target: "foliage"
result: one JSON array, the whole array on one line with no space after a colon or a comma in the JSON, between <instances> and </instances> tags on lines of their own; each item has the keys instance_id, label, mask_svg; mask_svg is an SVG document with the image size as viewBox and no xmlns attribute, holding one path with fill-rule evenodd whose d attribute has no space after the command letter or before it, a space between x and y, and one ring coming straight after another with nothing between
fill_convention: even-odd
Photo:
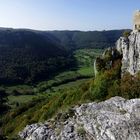
<instances>
[{"instance_id":1,"label":"foliage","mask_svg":"<svg viewBox=\"0 0 140 140\"><path fill-rule=\"evenodd\" d=\"M27 103L31 101L32 101L33 98L37 96L38 95L23 95L15 96L12 95L8 96L8 103L10 107L14 108L18 106L24 104L22 103Z\"/></svg>"},{"instance_id":2,"label":"foliage","mask_svg":"<svg viewBox=\"0 0 140 140\"><path fill-rule=\"evenodd\" d=\"M125 73L121 78L121 59L119 59L114 61L111 69L105 69L104 71L100 71L94 81L92 85L91 86L91 90L93 97L94 100L104 100L114 96L120 96L128 99L135 98L139 98L140 96L140 75L138 72L137 75L133 76L128 73Z\"/></svg>"},{"instance_id":3,"label":"foliage","mask_svg":"<svg viewBox=\"0 0 140 140\"><path fill-rule=\"evenodd\" d=\"M83 136L84 137L86 133L85 129L83 127L79 127L78 129L77 127L77 131L78 135Z\"/></svg>"},{"instance_id":4,"label":"foliage","mask_svg":"<svg viewBox=\"0 0 140 140\"><path fill-rule=\"evenodd\" d=\"M120 69L121 67L119 59L114 65L114 67L112 67L112 69L104 71L104 72L99 73L95 80L94 79L94 84L92 88L92 90L93 98L98 100L102 100L106 99L106 98L108 95L108 91L112 84L114 84L114 81L120 78Z\"/></svg>"},{"instance_id":5,"label":"foliage","mask_svg":"<svg viewBox=\"0 0 140 140\"><path fill-rule=\"evenodd\" d=\"M133 76L128 73L127 73L122 77L121 82L121 96L123 96L123 97L131 99L132 98L139 98L140 96L140 76L139 72L136 76Z\"/></svg>"},{"instance_id":6,"label":"foliage","mask_svg":"<svg viewBox=\"0 0 140 140\"><path fill-rule=\"evenodd\" d=\"M27 30L14 30L10 29L12 30L6 30L0 31L0 68L1 66L0 73L0 82L1 84L28 83L33 83L44 80L48 79L60 72L65 70L71 68L76 65L75 62L74 57L73 57L71 52L69 52L58 44L57 44L53 41L42 35L33 31Z\"/></svg>"},{"instance_id":7,"label":"foliage","mask_svg":"<svg viewBox=\"0 0 140 140\"><path fill-rule=\"evenodd\" d=\"M121 36L124 31L125 30L113 30L111 31L89 31L85 32L79 31L53 31L49 32L51 35L58 39L58 40L61 44L62 45L69 49L69 50L73 50L89 48L100 49L98 48L102 49L110 47L114 47L114 45L117 39Z\"/></svg>"},{"instance_id":8,"label":"foliage","mask_svg":"<svg viewBox=\"0 0 140 140\"><path fill-rule=\"evenodd\" d=\"M104 48L114 46L116 39L120 36L123 31L122 30L108 31L103 31L99 32L95 31L91 32L67 31L59 31L45 32L29 30L24 30L4 29L0 29L0 68L1 66L0 73L0 83L3 84L35 83L43 80L47 80L51 78L58 73L74 67L77 65L74 57L71 51L83 48ZM91 63L90 59L85 57L86 62L86 64ZM80 52L81 54L84 52ZM85 62L81 62L81 63L85 63ZM90 54L90 52L87 53ZM88 56L91 57L91 55Z\"/></svg>"},{"instance_id":9,"label":"foliage","mask_svg":"<svg viewBox=\"0 0 140 140\"><path fill-rule=\"evenodd\" d=\"M98 71L103 71L111 69L113 65L116 61L117 60L122 59L122 57L118 51L114 48L109 48L105 50L102 56L96 58L96 66Z\"/></svg>"},{"instance_id":10,"label":"foliage","mask_svg":"<svg viewBox=\"0 0 140 140\"><path fill-rule=\"evenodd\" d=\"M104 72L106 64L104 60L105 59L100 58L102 57L97 57L96 60L96 66L98 71L102 71L103 70Z\"/></svg>"},{"instance_id":11,"label":"foliage","mask_svg":"<svg viewBox=\"0 0 140 140\"><path fill-rule=\"evenodd\" d=\"M78 49L80 50L76 50L74 53L75 60L77 61L77 67L74 69L70 71L66 71L59 74L50 80L42 82L40 82L37 86L37 90L38 88L39 92L43 92L45 91L49 92L55 88L53 87L59 87L57 86L62 85L82 79L86 79L94 76L93 66L93 62L96 56L102 55L101 54L103 50L99 49Z\"/></svg>"},{"instance_id":12,"label":"foliage","mask_svg":"<svg viewBox=\"0 0 140 140\"><path fill-rule=\"evenodd\" d=\"M0 89L0 115L7 111L9 107L6 105L7 98L7 94L4 89Z\"/></svg>"},{"instance_id":13,"label":"foliage","mask_svg":"<svg viewBox=\"0 0 140 140\"><path fill-rule=\"evenodd\" d=\"M108 86L108 94L106 98L108 99L109 98L116 96L120 96L121 91L120 86L120 79L115 79L117 80L112 81L112 86L111 84L109 88Z\"/></svg>"},{"instance_id":14,"label":"foliage","mask_svg":"<svg viewBox=\"0 0 140 140\"><path fill-rule=\"evenodd\" d=\"M127 30L123 32L123 36L127 38L129 37L130 33L131 32Z\"/></svg>"},{"instance_id":15,"label":"foliage","mask_svg":"<svg viewBox=\"0 0 140 140\"><path fill-rule=\"evenodd\" d=\"M96 58L97 57L101 55L103 51L103 49L89 49L85 48L87 49L79 49L75 51L74 52L74 57L75 57L77 61L77 65L80 67L83 66L87 67L91 67L92 66L93 68L93 63Z\"/></svg>"},{"instance_id":16,"label":"foliage","mask_svg":"<svg viewBox=\"0 0 140 140\"><path fill-rule=\"evenodd\" d=\"M4 134L8 135L9 134L11 136L18 133L20 130L28 124L33 123L40 121L44 121L51 118L51 117L55 116L58 112L63 111L61 112L68 110L66 114L64 115L63 116L63 120L69 114L70 117L73 113L73 110L69 108L74 105L84 103L82 102L90 101L91 99L90 93L88 91L90 82L88 82L83 84L82 84L75 87L68 87L61 90L56 91L58 92L53 92L49 94L45 94L41 96L43 97L37 97L36 100L34 100L31 102L21 105L8 113L7 114L3 119L3 126Z\"/></svg>"},{"instance_id":17,"label":"foliage","mask_svg":"<svg viewBox=\"0 0 140 140\"><path fill-rule=\"evenodd\" d=\"M32 85L25 85L21 84L23 85L19 85L7 86L3 86L8 94L9 95L13 95L14 96L15 94L18 95L16 94L21 95L34 95L36 91L34 86Z\"/></svg>"}]
</instances>

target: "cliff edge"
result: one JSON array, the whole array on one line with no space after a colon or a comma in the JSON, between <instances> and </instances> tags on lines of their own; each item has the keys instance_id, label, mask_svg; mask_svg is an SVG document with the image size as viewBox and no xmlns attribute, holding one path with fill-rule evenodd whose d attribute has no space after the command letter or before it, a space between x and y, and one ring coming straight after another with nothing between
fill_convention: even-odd
<instances>
[{"instance_id":1,"label":"cliff edge","mask_svg":"<svg viewBox=\"0 0 140 140\"><path fill-rule=\"evenodd\" d=\"M120 37L116 44L116 47L118 51L119 51L122 56L122 75L127 72L128 72L132 75L134 75L138 72L140 71L140 32L134 32L132 31L128 37Z\"/></svg>"}]
</instances>

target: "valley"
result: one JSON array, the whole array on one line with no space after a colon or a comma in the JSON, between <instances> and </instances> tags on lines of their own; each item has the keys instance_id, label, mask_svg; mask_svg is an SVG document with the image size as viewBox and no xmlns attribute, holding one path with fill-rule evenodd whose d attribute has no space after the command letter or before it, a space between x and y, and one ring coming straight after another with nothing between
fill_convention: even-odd
<instances>
[{"instance_id":1,"label":"valley","mask_svg":"<svg viewBox=\"0 0 140 140\"><path fill-rule=\"evenodd\" d=\"M3 51L1 53L1 65L5 60L7 64L6 67L2 67L4 73L1 74L0 81L0 92L2 95L2 99L3 103L1 106L2 109L1 122L2 137L7 139L14 140L20 139L17 134L27 125L40 122L51 121L51 119L55 119L60 113L63 121L64 121L68 118L67 114L72 114L71 109L76 105L80 105L84 103L88 103L94 101L100 101L104 100L121 93L117 93L120 91L118 81L120 81L120 72L121 64L120 60L121 56L117 55L113 58L110 52L106 47L115 45L114 39L110 40L112 35L112 31L104 31L99 33L95 32L98 36L94 37L95 44L89 47L86 43L89 38L91 39L91 32L89 35L84 35L80 32L80 40L82 36L86 37L81 43L77 45L80 47L69 46L68 44L71 44L70 40L76 36L74 32L65 31L59 32L52 32L51 34L55 34L55 41L53 36L49 36L50 32L44 33L43 32L27 31L23 34L23 31L16 31L21 33L21 37L26 39L27 44L22 46L16 46L21 43L21 38L17 44L17 39L14 46L10 46L8 41L4 42L10 47L0 47ZM94 63L95 59L99 59L99 65L97 62L97 67L100 74L95 78L94 69ZM108 63L114 58L113 66L108 70ZM116 32L117 36L113 35L116 39L120 34L121 35L120 31L113 31L113 33ZM61 39L65 36L64 40L58 40L58 33L62 35ZM36 43L36 32L41 40ZM41 45L45 37L45 44L47 38L47 44ZM114 94L114 85L116 88L116 84L118 88ZM103 58L102 54L105 50L106 52ZM27 74L23 69L28 69ZM104 33L106 37L102 41ZM85 46L79 46L83 42ZM127 93L122 97L126 97ZM15 35L13 32L12 30L12 34ZM26 33L29 35L24 35ZM21 56L18 58L19 54ZM79 34L77 31L76 34ZM9 60L12 58L12 61ZM23 61L25 64L24 66Z\"/></svg>"},{"instance_id":2,"label":"valley","mask_svg":"<svg viewBox=\"0 0 140 140\"><path fill-rule=\"evenodd\" d=\"M52 79L47 81L39 82L38 84L34 85L24 85L7 86L3 86L0 88L4 88L9 95L8 98L8 104L13 107L14 106L15 108L17 104L18 105L29 102L34 98L38 96L42 93L48 94L49 93L54 92L60 89L62 89L66 87L72 87L80 84L85 82L94 77L94 74L93 63L96 57L101 55L103 51L102 49L79 49L81 50L76 50L74 53L74 55L77 61L78 65L78 67L74 70L63 72L59 74Z\"/></svg>"},{"instance_id":3,"label":"valley","mask_svg":"<svg viewBox=\"0 0 140 140\"><path fill-rule=\"evenodd\" d=\"M136 10L138 7L139 0L131 1L117 1L111 0L107 1L91 0L88 1L84 0L3 0L0 4L0 96L0 140L140 140L140 10Z\"/></svg>"}]
</instances>

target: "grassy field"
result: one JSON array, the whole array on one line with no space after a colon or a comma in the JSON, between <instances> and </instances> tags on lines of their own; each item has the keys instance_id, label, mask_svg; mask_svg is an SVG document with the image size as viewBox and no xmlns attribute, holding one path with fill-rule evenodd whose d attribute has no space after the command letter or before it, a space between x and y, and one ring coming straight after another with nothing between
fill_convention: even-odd
<instances>
[{"instance_id":1,"label":"grassy field","mask_svg":"<svg viewBox=\"0 0 140 140\"><path fill-rule=\"evenodd\" d=\"M72 82L68 82L68 83L57 86L56 87L52 87L52 91L64 90L63 89L74 87L72 88L79 86L83 83L87 82L89 79L80 79L82 80L77 80Z\"/></svg>"},{"instance_id":2,"label":"grassy field","mask_svg":"<svg viewBox=\"0 0 140 140\"><path fill-rule=\"evenodd\" d=\"M13 86L6 86L5 88L7 93L11 95L12 93L13 95L15 91L19 93L16 94L23 95L33 95L35 92L35 90L33 86L29 85L17 85Z\"/></svg>"},{"instance_id":3,"label":"grassy field","mask_svg":"<svg viewBox=\"0 0 140 140\"><path fill-rule=\"evenodd\" d=\"M81 85L82 84L88 81L89 79L90 78L86 79L77 80L63 84L61 84L57 86L52 86L51 88L47 89L45 87L45 91L38 93L37 93L34 95L17 95L19 96L9 95L8 98L8 103L12 108L16 108L16 107L21 105L24 104L28 103L33 100L33 99L38 97L39 96L46 94L50 94L63 90L71 88L74 88Z\"/></svg>"},{"instance_id":4,"label":"grassy field","mask_svg":"<svg viewBox=\"0 0 140 140\"><path fill-rule=\"evenodd\" d=\"M97 57L101 55L103 51L104 50L98 49L79 49L81 50L76 50L74 54L75 57L77 61L79 66L82 67L89 67L93 66L94 61L96 58Z\"/></svg>"},{"instance_id":5,"label":"grassy field","mask_svg":"<svg viewBox=\"0 0 140 140\"><path fill-rule=\"evenodd\" d=\"M94 71L92 66L88 67L82 67L78 69L80 70L76 71L81 75L86 76L94 76Z\"/></svg>"},{"instance_id":6,"label":"grassy field","mask_svg":"<svg viewBox=\"0 0 140 140\"><path fill-rule=\"evenodd\" d=\"M35 97L37 97L37 95L23 95L15 96L11 95L9 96L8 97L8 103L12 108L16 108L15 107L20 105L21 104L27 103L31 101L33 101L31 100Z\"/></svg>"},{"instance_id":7,"label":"grassy field","mask_svg":"<svg viewBox=\"0 0 140 140\"><path fill-rule=\"evenodd\" d=\"M75 51L75 57L77 61L79 67L77 71L80 75L87 76L94 76L94 62L96 58L102 54L103 50L99 49L82 49Z\"/></svg>"},{"instance_id":8,"label":"grassy field","mask_svg":"<svg viewBox=\"0 0 140 140\"><path fill-rule=\"evenodd\" d=\"M8 96L8 98L10 102L8 103L12 102L10 103L14 102L25 103L31 100L32 100L33 97L37 97L34 95L25 95L15 96L12 95Z\"/></svg>"}]
</instances>

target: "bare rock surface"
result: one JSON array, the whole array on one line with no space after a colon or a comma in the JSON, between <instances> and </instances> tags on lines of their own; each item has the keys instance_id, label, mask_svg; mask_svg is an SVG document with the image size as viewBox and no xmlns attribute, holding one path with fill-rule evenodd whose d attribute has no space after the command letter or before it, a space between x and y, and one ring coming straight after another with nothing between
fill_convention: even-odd
<instances>
[{"instance_id":1,"label":"bare rock surface","mask_svg":"<svg viewBox=\"0 0 140 140\"><path fill-rule=\"evenodd\" d=\"M117 41L116 46L117 50L121 53L123 57L122 60L122 74L125 74L123 73L128 72L133 75L136 74L139 70L140 72L140 32L136 31L138 32L131 32L130 36L128 38L124 37L122 37Z\"/></svg>"},{"instance_id":2,"label":"bare rock surface","mask_svg":"<svg viewBox=\"0 0 140 140\"><path fill-rule=\"evenodd\" d=\"M57 115L55 119L49 120L48 122L29 125L24 128L24 130L19 133L20 137L26 140L140 140L140 99L136 99L126 100L124 98L118 97L114 97L110 99L103 102L96 103L96 102L84 104L75 107L65 114L61 113Z\"/></svg>"}]
</instances>

